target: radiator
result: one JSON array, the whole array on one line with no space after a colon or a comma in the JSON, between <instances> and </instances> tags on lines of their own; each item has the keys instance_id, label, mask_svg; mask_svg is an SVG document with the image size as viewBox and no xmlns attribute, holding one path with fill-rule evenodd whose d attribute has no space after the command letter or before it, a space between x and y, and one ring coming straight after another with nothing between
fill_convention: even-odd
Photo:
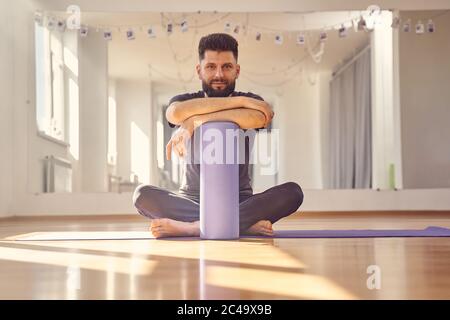
<instances>
[{"instance_id":1,"label":"radiator","mask_svg":"<svg viewBox=\"0 0 450 320\"><path fill-rule=\"evenodd\" d=\"M72 192L72 167L71 163L67 160L60 158L52 156L46 156L44 160L44 173L45 181L44 192L48 193L57 192Z\"/></svg>"}]
</instances>

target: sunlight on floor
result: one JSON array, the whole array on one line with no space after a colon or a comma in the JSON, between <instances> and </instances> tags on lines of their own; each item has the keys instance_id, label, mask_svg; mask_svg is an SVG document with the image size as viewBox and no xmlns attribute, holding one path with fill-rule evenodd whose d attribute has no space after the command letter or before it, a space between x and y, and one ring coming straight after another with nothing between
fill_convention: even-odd
<instances>
[{"instance_id":1,"label":"sunlight on floor","mask_svg":"<svg viewBox=\"0 0 450 320\"><path fill-rule=\"evenodd\" d=\"M133 256L127 258L111 256L107 256L69 252L60 252L35 249L25 249L0 247L0 260L6 260L19 262L43 264L56 266L76 268L100 271L105 271L113 269L117 273L143 275L150 275L158 262Z\"/></svg>"},{"instance_id":2,"label":"sunlight on floor","mask_svg":"<svg viewBox=\"0 0 450 320\"><path fill-rule=\"evenodd\" d=\"M136 255L145 255L140 257L143 258L148 255L156 259L156 257L167 257L189 259L205 259L213 261L268 266L272 266L301 269L307 267L301 261L273 245L273 239L247 239L239 241L205 241L196 239L176 240L114 240L115 243L112 251L111 241L106 240L100 241L91 241L87 240L79 241L26 241L16 242L28 246L37 247L41 246L58 248L92 250L110 252L120 252L127 253L132 252ZM12 243L6 241L2 243Z\"/></svg>"},{"instance_id":3,"label":"sunlight on floor","mask_svg":"<svg viewBox=\"0 0 450 320\"><path fill-rule=\"evenodd\" d=\"M358 298L347 291L330 280L320 276L307 274L280 271L262 270L256 270L252 268L242 268L214 266L206 266L206 284L239 290L248 290L278 295L295 299L303 298L304 299L356 299Z\"/></svg>"}]
</instances>

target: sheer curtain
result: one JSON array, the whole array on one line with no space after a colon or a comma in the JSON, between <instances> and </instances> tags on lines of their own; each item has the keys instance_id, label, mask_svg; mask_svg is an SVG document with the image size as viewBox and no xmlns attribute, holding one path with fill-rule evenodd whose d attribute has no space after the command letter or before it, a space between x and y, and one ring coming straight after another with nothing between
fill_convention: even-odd
<instances>
[{"instance_id":1,"label":"sheer curtain","mask_svg":"<svg viewBox=\"0 0 450 320\"><path fill-rule=\"evenodd\" d=\"M330 83L329 139L329 187L335 189L371 188L371 155L371 92L370 49L365 49L353 62L335 76Z\"/></svg>"}]
</instances>

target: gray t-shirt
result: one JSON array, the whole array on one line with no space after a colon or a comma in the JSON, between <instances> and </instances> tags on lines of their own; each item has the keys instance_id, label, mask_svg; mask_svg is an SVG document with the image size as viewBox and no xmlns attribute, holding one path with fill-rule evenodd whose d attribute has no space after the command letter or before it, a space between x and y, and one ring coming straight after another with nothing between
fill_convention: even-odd
<instances>
[{"instance_id":1,"label":"gray t-shirt","mask_svg":"<svg viewBox=\"0 0 450 320\"><path fill-rule=\"evenodd\" d=\"M184 168L184 173L179 192L189 198L198 202L199 201L200 185L200 164L195 160L196 150L196 137L195 132L188 146L190 147L191 161L185 163ZM250 146L254 145L250 134L249 137L245 139L245 163L239 165L239 183L240 197L245 197L253 194L249 173L249 156ZM174 97L169 101L169 105L174 102L180 101L179 102L197 98L205 98L205 94L202 90L195 93L191 93L181 94ZM244 96L254 98L259 100L263 100L261 96L248 92L246 93L234 91L230 96ZM168 121L170 128L178 127ZM263 129L261 127L255 130Z\"/></svg>"}]
</instances>

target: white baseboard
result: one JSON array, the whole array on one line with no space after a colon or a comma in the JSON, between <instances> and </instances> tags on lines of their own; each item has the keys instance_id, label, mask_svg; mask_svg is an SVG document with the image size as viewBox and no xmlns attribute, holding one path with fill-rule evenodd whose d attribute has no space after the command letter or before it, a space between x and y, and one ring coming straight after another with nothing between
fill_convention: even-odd
<instances>
[{"instance_id":1,"label":"white baseboard","mask_svg":"<svg viewBox=\"0 0 450 320\"><path fill-rule=\"evenodd\" d=\"M308 212L321 211L402 211L407 210L416 211L420 210L427 211L450 211L450 189L420 189L395 191L391 190L378 191L360 189L362 190L304 190L304 202L299 210ZM138 214L132 203L132 192L125 193L97 193L25 194L14 198L11 214L15 216L68 215L93 215Z\"/></svg>"}]
</instances>

